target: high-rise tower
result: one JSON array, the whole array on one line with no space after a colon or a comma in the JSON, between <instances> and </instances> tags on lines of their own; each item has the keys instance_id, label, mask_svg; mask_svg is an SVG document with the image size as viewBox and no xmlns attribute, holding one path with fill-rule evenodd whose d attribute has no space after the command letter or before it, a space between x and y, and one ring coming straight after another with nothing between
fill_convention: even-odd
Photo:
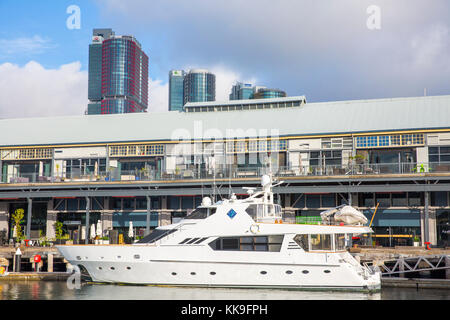
<instances>
[{"instance_id":1,"label":"high-rise tower","mask_svg":"<svg viewBox=\"0 0 450 320\"><path fill-rule=\"evenodd\" d=\"M235 100L250 99L253 97L253 93L254 89L252 85L253 84L237 82L235 83L237 84L233 85L231 94L229 96L229 100Z\"/></svg>"},{"instance_id":2,"label":"high-rise tower","mask_svg":"<svg viewBox=\"0 0 450 320\"><path fill-rule=\"evenodd\" d=\"M89 82L88 97L90 101L88 107L87 114L100 114L145 112L148 104L148 57L143 51L139 42L132 36L116 36L111 29L94 29L92 43L89 47Z\"/></svg>"},{"instance_id":3,"label":"high-rise tower","mask_svg":"<svg viewBox=\"0 0 450 320\"><path fill-rule=\"evenodd\" d=\"M235 100L256 99L273 98L286 97L287 96L286 92L278 89L272 89L262 86L253 86L249 84L237 82L233 86L231 92L229 96L229 100Z\"/></svg>"},{"instance_id":4,"label":"high-rise tower","mask_svg":"<svg viewBox=\"0 0 450 320\"><path fill-rule=\"evenodd\" d=\"M188 102L196 102L215 101L215 75L204 69L192 69L185 75L184 80L184 105Z\"/></svg>"},{"instance_id":5,"label":"high-rise tower","mask_svg":"<svg viewBox=\"0 0 450 320\"><path fill-rule=\"evenodd\" d=\"M184 103L184 78L186 74L184 70L171 70L169 73L169 111L182 111Z\"/></svg>"}]
</instances>

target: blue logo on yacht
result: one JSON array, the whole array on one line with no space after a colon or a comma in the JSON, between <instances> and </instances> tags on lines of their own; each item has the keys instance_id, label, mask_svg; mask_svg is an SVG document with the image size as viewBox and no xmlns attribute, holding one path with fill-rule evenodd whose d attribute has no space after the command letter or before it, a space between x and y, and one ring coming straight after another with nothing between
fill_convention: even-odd
<instances>
[{"instance_id":1,"label":"blue logo on yacht","mask_svg":"<svg viewBox=\"0 0 450 320\"><path fill-rule=\"evenodd\" d=\"M230 210L227 214L230 218L234 218L234 217L237 213L232 209L230 209Z\"/></svg>"}]
</instances>

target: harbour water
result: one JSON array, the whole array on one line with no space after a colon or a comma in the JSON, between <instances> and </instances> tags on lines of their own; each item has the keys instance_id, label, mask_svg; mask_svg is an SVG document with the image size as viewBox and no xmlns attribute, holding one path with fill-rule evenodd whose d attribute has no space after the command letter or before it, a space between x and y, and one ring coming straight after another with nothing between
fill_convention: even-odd
<instances>
[{"instance_id":1,"label":"harbour water","mask_svg":"<svg viewBox=\"0 0 450 320\"><path fill-rule=\"evenodd\" d=\"M450 290L402 288L383 288L381 292L373 293L349 292L280 290L268 289L237 289L215 288L196 288L172 287L115 285L83 283L79 289L70 289L64 281L2 281L0 285L0 300L235 300L357 300L450 300Z\"/></svg>"}]
</instances>

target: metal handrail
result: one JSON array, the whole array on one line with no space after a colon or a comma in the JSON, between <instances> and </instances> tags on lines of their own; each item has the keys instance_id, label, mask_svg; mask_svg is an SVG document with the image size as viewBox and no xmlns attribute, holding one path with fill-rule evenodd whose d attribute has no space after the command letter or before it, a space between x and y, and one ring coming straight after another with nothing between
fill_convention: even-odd
<instances>
[{"instance_id":1,"label":"metal handrail","mask_svg":"<svg viewBox=\"0 0 450 320\"><path fill-rule=\"evenodd\" d=\"M30 173L21 173L4 174L0 173L0 183L59 183L73 181L102 181L106 182L139 180L144 181L196 180L197 179L210 179L219 178L224 179L247 178L258 178L267 173L269 169L267 166L244 167L224 165L214 169L208 168L194 168L183 170L125 170L100 171L96 173L89 173L83 174L72 172L59 172L51 176L40 175L38 172ZM367 175L390 174L421 174L431 172L450 172L450 162L441 162L437 163L429 162L404 163L400 162L398 163L391 163L361 164L351 163L347 165L318 165L296 166L272 166L270 169L275 177L329 176Z\"/></svg>"}]
</instances>

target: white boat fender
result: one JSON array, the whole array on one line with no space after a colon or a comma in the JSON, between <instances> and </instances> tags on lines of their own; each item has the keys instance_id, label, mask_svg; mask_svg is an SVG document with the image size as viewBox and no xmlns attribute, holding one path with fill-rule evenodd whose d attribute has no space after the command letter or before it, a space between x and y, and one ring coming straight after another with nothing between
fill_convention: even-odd
<instances>
[{"instance_id":1,"label":"white boat fender","mask_svg":"<svg viewBox=\"0 0 450 320\"><path fill-rule=\"evenodd\" d=\"M250 226L250 232L254 234L258 233L259 231L259 225L255 224L254 224Z\"/></svg>"}]
</instances>

